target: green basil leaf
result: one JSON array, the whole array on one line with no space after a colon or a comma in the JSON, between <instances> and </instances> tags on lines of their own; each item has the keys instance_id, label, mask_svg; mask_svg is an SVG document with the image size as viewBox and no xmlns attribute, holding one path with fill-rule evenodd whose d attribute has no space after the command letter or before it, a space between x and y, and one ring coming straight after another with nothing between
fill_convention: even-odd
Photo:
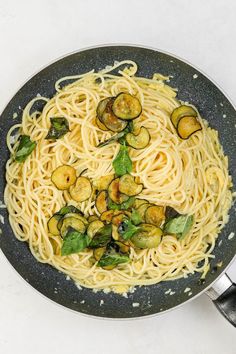
<instances>
[{"instance_id":1,"label":"green basil leaf","mask_svg":"<svg viewBox=\"0 0 236 354\"><path fill-rule=\"evenodd\" d=\"M30 140L30 137L26 135L23 135L20 137L20 141L17 150L15 154L15 161L20 162L24 162L26 159L36 147L36 142Z\"/></svg>"},{"instance_id":2,"label":"green basil leaf","mask_svg":"<svg viewBox=\"0 0 236 354\"><path fill-rule=\"evenodd\" d=\"M61 255L63 256L71 254L80 252L88 246L90 240L88 236L79 232L74 229L70 227L66 235L63 240L63 243L61 251Z\"/></svg>"},{"instance_id":3,"label":"green basil leaf","mask_svg":"<svg viewBox=\"0 0 236 354\"><path fill-rule=\"evenodd\" d=\"M132 221L128 219L124 219L126 220L122 221L118 228L118 232L122 237L124 240L128 240L129 239L137 233L140 229L140 227L138 227L131 222Z\"/></svg>"},{"instance_id":4,"label":"green basil leaf","mask_svg":"<svg viewBox=\"0 0 236 354\"><path fill-rule=\"evenodd\" d=\"M74 213L83 215L83 214L79 209L72 205L67 205L63 207L56 213L63 216L69 213Z\"/></svg>"},{"instance_id":5,"label":"green basil leaf","mask_svg":"<svg viewBox=\"0 0 236 354\"><path fill-rule=\"evenodd\" d=\"M191 228L194 220L193 215L181 215L177 217L170 220L166 223L164 227L164 231L165 233L176 234L176 235L178 239L182 239L187 235Z\"/></svg>"},{"instance_id":6,"label":"green basil leaf","mask_svg":"<svg viewBox=\"0 0 236 354\"><path fill-rule=\"evenodd\" d=\"M142 218L137 210L133 209L132 208L131 220L134 225L137 225L141 223L142 222Z\"/></svg>"},{"instance_id":7,"label":"green basil leaf","mask_svg":"<svg viewBox=\"0 0 236 354\"><path fill-rule=\"evenodd\" d=\"M108 200L108 209L115 210L125 210L129 209L133 205L135 201L135 197L130 197L128 200L120 204L117 204L113 202L109 197Z\"/></svg>"},{"instance_id":8,"label":"green basil leaf","mask_svg":"<svg viewBox=\"0 0 236 354\"><path fill-rule=\"evenodd\" d=\"M125 174L130 173L132 170L132 162L129 155L127 146L126 145L122 145L121 144L120 149L117 155L113 161L113 163L112 161L113 167L117 176L121 176Z\"/></svg>"},{"instance_id":9,"label":"green basil leaf","mask_svg":"<svg viewBox=\"0 0 236 354\"><path fill-rule=\"evenodd\" d=\"M129 256L118 254L120 253L113 253L115 254L109 253L105 253L101 258L98 263L98 266L103 267L111 265L116 265L129 262L130 260Z\"/></svg>"},{"instance_id":10,"label":"green basil leaf","mask_svg":"<svg viewBox=\"0 0 236 354\"><path fill-rule=\"evenodd\" d=\"M90 242L89 247L92 248L105 247L111 241L112 233L112 227L109 223L109 225L106 225L100 229L99 230L94 236Z\"/></svg>"},{"instance_id":11,"label":"green basil leaf","mask_svg":"<svg viewBox=\"0 0 236 354\"><path fill-rule=\"evenodd\" d=\"M68 132L70 131L69 128L69 124L66 118L62 117L57 117L53 118L50 118L51 126L45 139L51 139L55 140L62 137L63 136Z\"/></svg>"},{"instance_id":12,"label":"green basil leaf","mask_svg":"<svg viewBox=\"0 0 236 354\"><path fill-rule=\"evenodd\" d=\"M103 142L98 144L97 147L102 147L114 142L117 141L125 135L126 135L126 132L125 131L121 131L121 132L113 136L109 139L108 139Z\"/></svg>"}]
</instances>

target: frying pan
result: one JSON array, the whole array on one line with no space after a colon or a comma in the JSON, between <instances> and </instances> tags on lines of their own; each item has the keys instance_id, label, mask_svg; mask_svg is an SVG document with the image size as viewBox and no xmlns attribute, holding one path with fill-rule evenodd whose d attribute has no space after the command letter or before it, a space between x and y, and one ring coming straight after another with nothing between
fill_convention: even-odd
<instances>
[{"instance_id":1,"label":"frying pan","mask_svg":"<svg viewBox=\"0 0 236 354\"><path fill-rule=\"evenodd\" d=\"M226 318L236 327L236 287L225 274L225 270L234 257L236 249L236 237L227 237L235 230L236 218L235 210L232 206L228 223L218 237L214 251L215 258L211 260L210 270L204 282L200 282L200 274L193 274L185 278L173 281L168 281L149 286L137 287L134 293L129 293L127 298L113 293L95 292L86 288L79 289L73 282L67 280L65 274L59 272L49 265L37 262L31 254L27 243L20 242L15 238L8 221L8 214L6 209L1 209L0 213L4 216L5 223L1 226L0 247L11 264L22 277L32 286L48 298L55 302L75 311L94 316L109 318L131 318L152 315L172 309L184 303L206 291ZM213 82L202 73L187 63L171 55L156 50L135 46L119 45L109 46L89 48L66 56L49 65L34 76L18 91L8 104L1 115L0 124L0 198L2 202L5 185L5 165L9 155L5 141L6 135L10 127L14 124L21 121L22 110L30 100L38 94L48 97L53 96L55 92L54 85L55 81L64 76L79 74L89 71L93 69L98 70L112 64L116 60L133 59L138 65L138 76L150 77L156 72L173 76L170 85L179 89L179 98L184 101L188 101L197 106L201 115L208 120L210 126L219 131L220 140L229 159L229 166L234 185L236 185L236 141L235 136L236 112L231 102ZM13 121L13 113L18 113L18 118ZM218 267L219 262L222 262L222 266ZM186 287L192 290L186 292Z\"/></svg>"}]
</instances>

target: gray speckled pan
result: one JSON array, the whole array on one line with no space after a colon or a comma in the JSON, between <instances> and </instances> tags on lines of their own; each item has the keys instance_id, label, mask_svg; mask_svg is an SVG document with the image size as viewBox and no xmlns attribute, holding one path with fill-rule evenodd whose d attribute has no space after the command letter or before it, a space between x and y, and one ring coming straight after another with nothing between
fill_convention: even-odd
<instances>
[{"instance_id":1,"label":"gray speckled pan","mask_svg":"<svg viewBox=\"0 0 236 354\"><path fill-rule=\"evenodd\" d=\"M206 118L211 126L219 131L219 135L225 151L229 158L229 167L235 186L236 182L236 137L235 133L236 115L235 109L228 99L215 84L199 71L181 60L159 51L133 46L114 46L98 47L81 51L67 56L46 67L30 79L16 94L11 100L1 115L0 124L0 149L1 153L0 164L0 199L2 202L5 184L5 164L9 156L5 141L7 132L12 125L21 121L22 110L29 101L38 94L51 98L55 94L54 82L63 76L80 74L93 69L98 70L118 60L130 59L136 61L139 67L138 75L151 78L154 71L173 76L170 85L179 89L179 99L190 102L197 106L202 116ZM60 273L49 265L38 263L31 254L27 243L19 242L14 236L9 223L6 209L0 209L0 213L5 217L5 224L1 225L0 247L11 264L24 279L36 289L50 299L64 306L76 311L95 316L113 318L128 318L145 316L154 314L171 309L198 295L211 285L225 269L234 257L236 248L236 236L229 241L228 236L235 228L236 219L234 207L231 209L229 222L220 234L214 251L215 257L211 263L211 270L208 274L204 284L199 282L199 274L192 275L185 279L165 282L156 285L140 287L126 298L112 293L106 294L102 292L95 293L87 288L78 289L73 282L67 280L64 274ZM232 323L236 321L236 293L235 286L230 283L226 291L226 286L216 295L211 296L216 299L220 293L217 304ZM215 264L223 260L223 267L217 268ZM19 115L13 122L12 117L15 112ZM186 287L191 288L191 292L184 292ZM173 295L165 294L170 288Z\"/></svg>"}]
</instances>

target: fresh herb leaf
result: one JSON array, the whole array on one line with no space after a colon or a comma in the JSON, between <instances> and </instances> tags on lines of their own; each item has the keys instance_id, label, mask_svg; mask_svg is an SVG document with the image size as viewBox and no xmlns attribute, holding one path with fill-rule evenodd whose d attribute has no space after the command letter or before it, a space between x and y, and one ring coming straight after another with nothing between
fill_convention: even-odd
<instances>
[{"instance_id":1,"label":"fresh herb leaf","mask_svg":"<svg viewBox=\"0 0 236 354\"><path fill-rule=\"evenodd\" d=\"M135 226L136 225L137 225L141 223L142 222L142 218L138 211L134 209L132 209L131 220Z\"/></svg>"},{"instance_id":2,"label":"fresh herb leaf","mask_svg":"<svg viewBox=\"0 0 236 354\"><path fill-rule=\"evenodd\" d=\"M129 239L137 233L140 229L141 228L136 226L128 219L124 219L126 220L122 221L118 228L118 232L122 237L124 240L128 240Z\"/></svg>"},{"instance_id":3,"label":"fresh herb leaf","mask_svg":"<svg viewBox=\"0 0 236 354\"><path fill-rule=\"evenodd\" d=\"M126 135L126 132L125 131L121 131L121 132L115 135L114 135L109 139L105 140L105 141L98 144L97 147L102 147L114 142L117 141L125 135Z\"/></svg>"},{"instance_id":4,"label":"fresh herb leaf","mask_svg":"<svg viewBox=\"0 0 236 354\"><path fill-rule=\"evenodd\" d=\"M106 245L111 241L112 231L112 227L109 223L109 225L106 225L100 229L99 230L94 236L89 245L90 248L95 248L108 246Z\"/></svg>"},{"instance_id":5,"label":"fresh herb leaf","mask_svg":"<svg viewBox=\"0 0 236 354\"><path fill-rule=\"evenodd\" d=\"M51 126L45 139L51 139L55 140L62 137L63 136L68 132L69 132L69 124L66 118L62 117L58 117L56 118L50 118Z\"/></svg>"},{"instance_id":6,"label":"fresh herb leaf","mask_svg":"<svg viewBox=\"0 0 236 354\"><path fill-rule=\"evenodd\" d=\"M19 145L15 154L15 161L20 162L24 162L26 159L36 147L36 142L30 140L30 137L26 135L22 135L20 138L20 140Z\"/></svg>"},{"instance_id":7,"label":"fresh herb leaf","mask_svg":"<svg viewBox=\"0 0 236 354\"><path fill-rule=\"evenodd\" d=\"M121 144L120 149L117 155L113 161L113 163L112 161L113 167L117 176L121 176L125 174L130 173L132 170L132 162L129 155L127 146L126 145L122 145Z\"/></svg>"},{"instance_id":8,"label":"fresh herb leaf","mask_svg":"<svg viewBox=\"0 0 236 354\"><path fill-rule=\"evenodd\" d=\"M69 227L66 235L63 240L63 243L61 251L61 255L63 256L71 254L80 252L88 246L90 240L88 236L79 232L74 229L70 227Z\"/></svg>"},{"instance_id":9,"label":"fresh herb leaf","mask_svg":"<svg viewBox=\"0 0 236 354\"><path fill-rule=\"evenodd\" d=\"M125 210L129 209L133 205L135 201L135 197L130 197L128 200L120 204L117 204L113 202L109 197L108 200L108 209L115 210Z\"/></svg>"},{"instance_id":10,"label":"fresh herb leaf","mask_svg":"<svg viewBox=\"0 0 236 354\"><path fill-rule=\"evenodd\" d=\"M182 239L187 235L191 228L194 220L192 215L181 215L177 217L170 220L166 223L164 227L164 231L165 233L176 234L178 239Z\"/></svg>"},{"instance_id":11,"label":"fresh herb leaf","mask_svg":"<svg viewBox=\"0 0 236 354\"><path fill-rule=\"evenodd\" d=\"M111 265L116 265L129 262L130 260L129 256L118 254L120 253L113 253L115 254L109 253L105 253L101 258L98 263L98 266L103 267Z\"/></svg>"},{"instance_id":12,"label":"fresh herb leaf","mask_svg":"<svg viewBox=\"0 0 236 354\"><path fill-rule=\"evenodd\" d=\"M63 207L62 207L57 214L64 216L65 215L69 213L74 213L81 214L82 216L82 212L79 209L72 205L67 205Z\"/></svg>"}]
</instances>

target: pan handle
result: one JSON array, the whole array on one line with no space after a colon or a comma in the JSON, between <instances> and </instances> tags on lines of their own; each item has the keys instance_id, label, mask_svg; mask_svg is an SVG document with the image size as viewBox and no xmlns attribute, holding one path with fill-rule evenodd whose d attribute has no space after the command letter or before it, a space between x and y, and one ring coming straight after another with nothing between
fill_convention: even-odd
<instances>
[{"instance_id":1,"label":"pan handle","mask_svg":"<svg viewBox=\"0 0 236 354\"><path fill-rule=\"evenodd\" d=\"M236 327L236 284L231 281L227 274L225 274L217 280L212 286L212 287L207 290L206 293L213 301L213 302L217 308L232 325Z\"/></svg>"}]
</instances>

